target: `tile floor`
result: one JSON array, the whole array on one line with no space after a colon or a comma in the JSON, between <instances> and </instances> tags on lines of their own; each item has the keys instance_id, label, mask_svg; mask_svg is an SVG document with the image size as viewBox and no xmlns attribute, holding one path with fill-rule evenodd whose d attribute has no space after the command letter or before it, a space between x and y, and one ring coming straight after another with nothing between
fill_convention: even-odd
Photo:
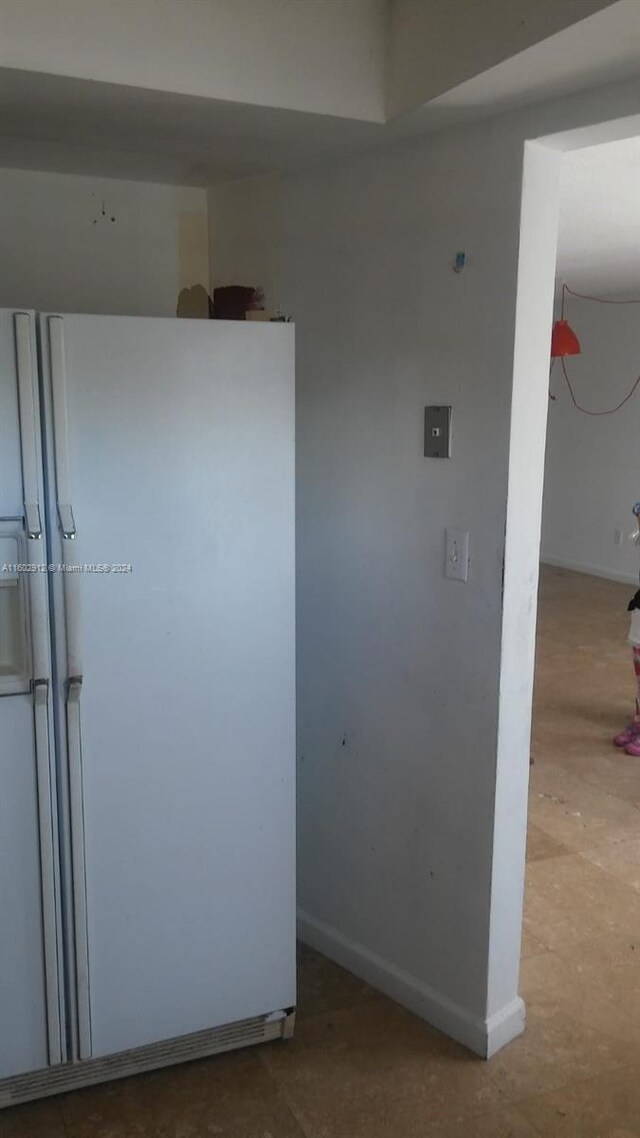
<instances>
[{"instance_id":1,"label":"tile floor","mask_svg":"<svg viewBox=\"0 0 640 1138\"><path fill-rule=\"evenodd\" d=\"M528 1032L486 1065L322 957L302 948L300 958L300 1014L295 1040L203 1061L0 1113L0 1138L384 1138L640 1138L640 761L617 755L608 739L628 718L633 686L625 643L627 587L554 570L543 571L532 776L522 991L528 1006Z\"/></svg>"}]
</instances>

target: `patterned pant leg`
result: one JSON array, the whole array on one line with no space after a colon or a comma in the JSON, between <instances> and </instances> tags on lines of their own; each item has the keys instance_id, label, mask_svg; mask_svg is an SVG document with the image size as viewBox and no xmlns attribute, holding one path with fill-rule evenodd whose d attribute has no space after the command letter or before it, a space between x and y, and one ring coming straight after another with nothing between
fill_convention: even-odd
<instances>
[{"instance_id":1,"label":"patterned pant leg","mask_svg":"<svg viewBox=\"0 0 640 1138\"><path fill-rule=\"evenodd\" d=\"M632 650L637 689L634 720L636 725L640 726L640 646L634 645Z\"/></svg>"}]
</instances>

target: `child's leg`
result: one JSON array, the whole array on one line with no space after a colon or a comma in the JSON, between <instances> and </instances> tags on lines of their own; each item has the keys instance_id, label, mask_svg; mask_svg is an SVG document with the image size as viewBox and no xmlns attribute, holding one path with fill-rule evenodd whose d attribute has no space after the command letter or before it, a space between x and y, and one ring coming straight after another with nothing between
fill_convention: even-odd
<instances>
[{"instance_id":1,"label":"child's leg","mask_svg":"<svg viewBox=\"0 0 640 1138\"><path fill-rule=\"evenodd\" d=\"M633 661L636 678L637 689L634 719L630 729L632 736L629 741L625 746L625 751L628 755L640 758L640 646L633 645Z\"/></svg>"},{"instance_id":2,"label":"child's leg","mask_svg":"<svg viewBox=\"0 0 640 1138\"><path fill-rule=\"evenodd\" d=\"M616 736L613 741L616 746L626 749L629 744L637 745L640 740L640 646L632 645L632 658L636 680L636 692L635 711L631 723Z\"/></svg>"}]
</instances>

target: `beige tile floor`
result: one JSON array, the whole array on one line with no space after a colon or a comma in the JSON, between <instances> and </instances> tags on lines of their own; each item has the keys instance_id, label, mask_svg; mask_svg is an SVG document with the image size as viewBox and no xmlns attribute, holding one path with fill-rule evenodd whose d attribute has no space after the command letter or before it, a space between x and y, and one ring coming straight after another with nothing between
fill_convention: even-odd
<instances>
[{"instance_id":1,"label":"beige tile floor","mask_svg":"<svg viewBox=\"0 0 640 1138\"><path fill-rule=\"evenodd\" d=\"M627 587L547 569L542 581L531 798L522 991L528 1006L528 1032L486 1065L322 957L303 948L300 958L300 1016L295 1040L203 1061L0 1113L0 1138L352 1138L640 1138L640 762L615 753L609 738L628 718L633 688L625 640Z\"/></svg>"}]
</instances>

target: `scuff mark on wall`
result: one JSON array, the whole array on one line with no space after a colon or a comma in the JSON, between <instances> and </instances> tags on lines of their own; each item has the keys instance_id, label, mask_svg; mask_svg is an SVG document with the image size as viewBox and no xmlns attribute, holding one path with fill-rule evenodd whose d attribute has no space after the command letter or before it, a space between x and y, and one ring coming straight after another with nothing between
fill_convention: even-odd
<instances>
[{"instance_id":1,"label":"scuff mark on wall","mask_svg":"<svg viewBox=\"0 0 640 1138\"><path fill-rule=\"evenodd\" d=\"M95 227L101 220L108 220L112 223L116 223L116 216L107 212L106 201L103 197L101 201L101 207L100 211L93 219L92 223ZM91 196L95 198L96 194L92 192Z\"/></svg>"}]
</instances>

